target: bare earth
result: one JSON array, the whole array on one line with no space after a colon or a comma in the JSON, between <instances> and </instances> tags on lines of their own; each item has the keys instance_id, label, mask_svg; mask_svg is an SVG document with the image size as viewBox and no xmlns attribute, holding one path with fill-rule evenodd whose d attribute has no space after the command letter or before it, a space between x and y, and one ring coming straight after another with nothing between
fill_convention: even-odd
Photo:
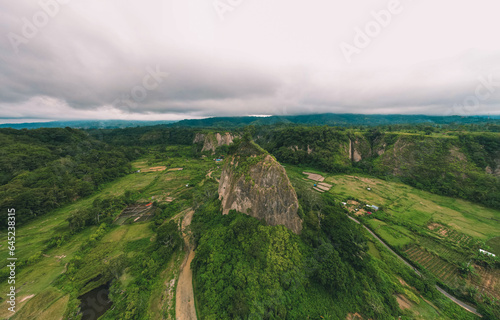
<instances>
[{"instance_id":1,"label":"bare earth","mask_svg":"<svg viewBox=\"0 0 500 320\"><path fill-rule=\"evenodd\" d=\"M156 167L152 167L148 169L143 169L142 172L160 172L166 170L166 166L160 166Z\"/></svg>"},{"instance_id":2,"label":"bare earth","mask_svg":"<svg viewBox=\"0 0 500 320\"><path fill-rule=\"evenodd\" d=\"M176 319L181 320L188 320L197 319L194 303L194 295L192 283L192 271L190 267L192 259L193 259L195 254L190 242L190 233L185 231L186 227L190 225L194 211L190 210L185 214L182 224L183 235L186 248L189 253L181 266L176 292Z\"/></svg>"},{"instance_id":3,"label":"bare earth","mask_svg":"<svg viewBox=\"0 0 500 320\"><path fill-rule=\"evenodd\" d=\"M303 172L303 174L308 175L308 179L311 179L312 180L321 182L324 181L324 177L318 174L311 173L307 172Z\"/></svg>"},{"instance_id":4,"label":"bare earth","mask_svg":"<svg viewBox=\"0 0 500 320\"><path fill-rule=\"evenodd\" d=\"M400 294L399 293L396 297L398 303L401 310L403 310L411 308L411 304L406 297Z\"/></svg>"}]
</instances>

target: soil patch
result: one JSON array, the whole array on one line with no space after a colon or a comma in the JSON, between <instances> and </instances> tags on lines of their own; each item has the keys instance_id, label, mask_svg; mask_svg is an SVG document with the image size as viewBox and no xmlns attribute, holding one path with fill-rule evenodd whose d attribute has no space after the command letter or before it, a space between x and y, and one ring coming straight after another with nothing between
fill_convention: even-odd
<instances>
[{"instance_id":1,"label":"soil patch","mask_svg":"<svg viewBox=\"0 0 500 320\"><path fill-rule=\"evenodd\" d=\"M411 308L411 302L404 296L400 294L399 294L395 296L401 310L403 310Z\"/></svg>"},{"instance_id":2,"label":"soil patch","mask_svg":"<svg viewBox=\"0 0 500 320\"><path fill-rule=\"evenodd\" d=\"M321 175L307 172L304 172L302 173L308 176L308 179L316 181L320 181L320 182L324 181L325 178L322 176Z\"/></svg>"},{"instance_id":3,"label":"soil patch","mask_svg":"<svg viewBox=\"0 0 500 320\"><path fill-rule=\"evenodd\" d=\"M166 166L156 166L158 167L153 167L146 169L141 170L141 172L146 172L144 173L151 172L159 172L164 171L166 170Z\"/></svg>"}]
</instances>

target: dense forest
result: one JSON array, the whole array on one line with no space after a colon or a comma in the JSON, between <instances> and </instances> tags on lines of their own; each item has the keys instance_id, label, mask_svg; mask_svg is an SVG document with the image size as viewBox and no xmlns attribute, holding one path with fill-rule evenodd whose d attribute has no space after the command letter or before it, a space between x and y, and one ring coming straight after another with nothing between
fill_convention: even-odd
<instances>
[{"instance_id":1,"label":"dense forest","mask_svg":"<svg viewBox=\"0 0 500 320\"><path fill-rule=\"evenodd\" d=\"M281 162L314 167L334 173L362 172L374 175L384 179L399 180L412 186L438 194L461 198L480 203L493 208L500 208L500 180L498 176L500 169L500 136L496 133L485 132L481 133L469 133L441 131L434 129L432 134L413 128L414 133L402 132L385 132L378 128L362 131L322 126L324 127L295 127L278 129L254 128L256 141L264 148L277 157Z\"/></svg>"},{"instance_id":2,"label":"dense forest","mask_svg":"<svg viewBox=\"0 0 500 320\"><path fill-rule=\"evenodd\" d=\"M371 258L367 253L367 239L361 227L348 219L337 201L329 194L318 197L307 190L299 190L304 229L300 237L282 226L272 227L241 213L233 212L225 216L220 214L220 202L216 198L209 201L196 212L192 225L198 245L193 263L194 281L199 317L205 319L345 319L348 313L360 312L370 319L393 319L406 314L398 308L394 293L399 292L413 295L398 282L398 276L429 299L437 299L439 295L433 286L432 279L423 280L410 270L400 266L400 262L389 256L383 261ZM454 314L457 319L473 319L474 317L445 300L438 299L436 303L446 314Z\"/></svg>"},{"instance_id":3,"label":"dense forest","mask_svg":"<svg viewBox=\"0 0 500 320\"><path fill-rule=\"evenodd\" d=\"M222 129L243 127L248 125L263 126L297 125L318 126L325 125L346 127L365 126L402 125L448 125L455 126L476 124L481 125L496 125L497 131L500 120L498 117L473 116L466 117L458 116L438 116L416 115L377 115L355 114L330 114L296 115L271 116L267 117L219 117L191 120L183 120L170 125L176 127L220 128Z\"/></svg>"},{"instance_id":4,"label":"dense forest","mask_svg":"<svg viewBox=\"0 0 500 320\"><path fill-rule=\"evenodd\" d=\"M102 185L130 172L131 168L129 162L143 154L139 148L115 147L93 138L86 132L69 128L24 130L0 129L0 205L2 218L6 215L7 208L18 208L18 223L22 223L82 197L90 195Z\"/></svg>"}]
</instances>

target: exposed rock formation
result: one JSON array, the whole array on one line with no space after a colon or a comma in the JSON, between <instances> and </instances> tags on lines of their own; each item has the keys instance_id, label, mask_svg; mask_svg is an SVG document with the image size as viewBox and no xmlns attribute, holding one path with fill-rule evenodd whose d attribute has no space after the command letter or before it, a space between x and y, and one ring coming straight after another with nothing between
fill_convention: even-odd
<instances>
[{"instance_id":1,"label":"exposed rock formation","mask_svg":"<svg viewBox=\"0 0 500 320\"><path fill-rule=\"evenodd\" d=\"M499 158L497 154L497 158L494 159L494 164L496 165L492 168L491 166L487 166L485 169L485 171L487 174L491 174L497 177L500 177L500 156Z\"/></svg>"},{"instance_id":2,"label":"exposed rock formation","mask_svg":"<svg viewBox=\"0 0 500 320\"><path fill-rule=\"evenodd\" d=\"M219 198L222 199L223 214L228 214L230 210L235 210L266 221L270 225L283 225L296 233L300 233L302 226L302 221L298 215L298 201L296 193L288 178L284 169L272 156L253 146L251 142L241 142L247 146L240 148L240 152L227 159L223 169L219 185Z\"/></svg>"},{"instance_id":3,"label":"exposed rock formation","mask_svg":"<svg viewBox=\"0 0 500 320\"><path fill-rule=\"evenodd\" d=\"M201 133L196 133L193 143L203 143L202 152L207 151L212 151L213 154L217 148L224 145L230 145L235 137L227 132L222 135L219 133L212 134L212 133L205 134Z\"/></svg>"},{"instance_id":4,"label":"exposed rock formation","mask_svg":"<svg viewBox=\"0 0 500 320\"><path fill-rule=\"evenodd\" d=\"M370 146L368 142L364 139L357 139L353 141L349 138L349 159L353 161L354 162L358 162L362 160L362 154L366 156L370 156Z\"/></svg>"}]
</instances>

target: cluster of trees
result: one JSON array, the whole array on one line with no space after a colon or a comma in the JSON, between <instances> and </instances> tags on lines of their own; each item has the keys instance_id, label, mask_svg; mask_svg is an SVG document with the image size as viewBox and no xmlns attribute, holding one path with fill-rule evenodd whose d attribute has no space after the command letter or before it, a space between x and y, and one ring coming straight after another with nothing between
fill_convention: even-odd
<instances>
[{"instance_id":1,"label":"cluster of trees","mask_svg":"<svg viewBox=\"0 0 500 320\"><path fill-rule=\"evenodd\" d=\"M330 172L347 172L351 167L351 162L349 158L349 134L344 130L332 127L291 127L274 130L257 131L257 142L282 162L299 165L303 164L317 167Z\"/></svg>"},{"instance_id":2,"label":"cluster of trees","mask_svg":"<svg viewBox=\"0 0 500 320\"><path fill-rule=\"evenodd\" d=\"M496 176L487 172L487 166L491 170L495 169L500 158L500 136L495 134L489 134L471 135L461 135L458 139L442 138L436 138L414 135L404 135L398 136L395 142L390 141L383 136L379 141L387 142L386 152L382 155L366 160L364 166L369 168L367 172L386 179L392 179L396 178L414 187L442 195L461 198L495 208L500 208L500 179Z\"/></svg>"},{"instance_id":3,"label":"cluster of trees","mask_svg":"<svg viewBox=\"0 0 500 320\"><path fill-rule=\"evenodd\" d=\"M66 128L24 130L0 129L0 201L1 217L7 212L7 208L16 208L18 222L23 223L79 198L90 195L104 183L111 181L130 172L131 168L130 161L140 156L142 151L137 148L114 147L93 138L83 131Z\"/></svg>"},{"instance_id":4,"label":"cluster of trees","mask_svg":"<svg viewBox=\"0 0 500 320\"><path fill-rule=\"evenodd\" d=\"M310 166L333 173L364 172L385 179L398 179L412 186L438 194L461 198L496 208L500 208L500 179L492 173L500 168L500 136L496 133L459 133L452 137L441 137L429 136L422 132L415 134L385 132L376 127L364 132L357 132L351 129L328 127L309 127L299 126L278 129L262 128L254 129L257 142L282 162L292 164ZM428 127L415 125L414 130L426 129ZM436 131L441 129L429 127Z\"/></svg>"},{"instance_id":5,"label":"cluster of trees","mask_svg":"<svg viewBox=\"0 0 500 320\"><path fill-rule=\"evenodd\" d=\"M135 252L132 258L128 258L125 264L133 281L125 287L119 280L112 283L110 293L110 298L114 302L112 310L108 311L101 319L111 319L146 319L149 296L154 285L158 280L159 275L171 258L174 252L178 251L181 247L183 242L178 225L173 220L163 224L157 229L155 242L151 243L148 239L135 240L140 243L136 246L132 243L127 250L134 250Z\"/></svg>"},{"instance_id":6,"label":"cluster of trees","mask_svg":"<svg viewBox=\"0 0 500 320\"><path fill-rule=\"evenodd\" d=\"M110 198L103 198L105 199L98 198L94 200L91 207L82 209L78 209L71 214L67 219L70 232L75 233L83 229L87 226L98 225L101 223L112 223L113 219L127 206L135 202L140 197L139 193L127 190L122 196Z\"/></svg>"},{"instance_id":7,"label":"cluster of trees","mask_svg":"<svg viewBox=\"0 0 500 320\"><path fill-rule=\"evenodd\" d=\"M117 253L118 244L114 243L104 246L99 243L106 234L114 228L103 223L81 246L68 264L67 271L58 278L55 284L65 291L76 297L95 288L110 283L110 298L113 302L113 308L99 319L146 319L148 302L154 284L158 282L158 277L175 252L181 248L183 242L178 225L173 220L156 227L156 235L153 243L148 237L128 242L124 247L123 251ZM72 299L67 309L65 318L78 318L80 310L76 299ZM126 269L131 282L123 283L119 279Z\"/></svg>"},{"instance_id":8,"label":"cluster of trees","mask_svg":"<svg viewBox=\"0 0 500 320\"><path fill-rule=\"evenodd\" d=\"M201 318L234 319L246 319L250 316L263 319L345 318L348 312L361 312L368 317L380 319L391 319L401 314L393 294L398 290L388 268L384 269L366 253L366 240L361 229L347 219L341 207L337 206L327 194L316 202L301 201L304 215L304 229L300 237L282 226L266 226L263 222L243 214L234 212L224 216L220 214L220 202L216 199L206 203L194 215L192 226L198 245L193 263L194 281L198 309ZM425 284L407 273L408 281L425 289Z\"/></svg>"},{"instance_id":9,"label":"cluster of trees","mask_svg":"<svg viewBox=\"0 0 500 320\"><path fill-rule=\"evenodd\" d=\"M158 126L115 129L97 130L93 129L88 131L90 135L105 142L113 145L130 146L144 146L167 145L192 145L196 131L189 128L170 128L163 125L158 125Z\"/></svg>"}]
</instances>

